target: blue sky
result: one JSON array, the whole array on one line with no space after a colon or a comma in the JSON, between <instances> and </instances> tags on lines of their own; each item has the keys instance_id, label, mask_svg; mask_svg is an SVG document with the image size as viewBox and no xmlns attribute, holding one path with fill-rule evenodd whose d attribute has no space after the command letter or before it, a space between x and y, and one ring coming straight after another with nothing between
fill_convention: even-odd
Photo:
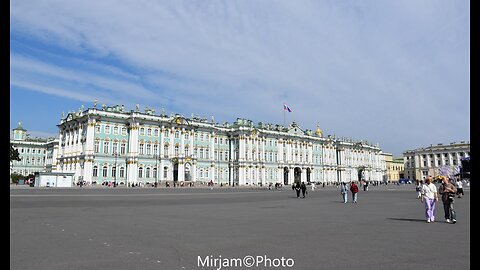
<instances>
[{"instance_id":1,"label":"blue sky","mask_svg":"<svg viewBox=\"0 0 480 270\"><path fill-rule=\"evenodd\" d=\"M318 123L326 134L378 143L383 151L399 156L403 151L432 144L470 141L470 1L378 1L374 0L352 1L131 1L95 1L11 1L10 62L10 129L15 128L20 121L33 137L55 136L62 112L77 111L81 106L92 107L94 99L109 106L119 104L130 110L136 106L154 108L158 114L163 107L167 113L193 114L220 122L234 122L237 117L283 125L283 102L294 111L287 114L287 122L296 121L303 129L315 129Z\"/></svg>"}]
</instances>

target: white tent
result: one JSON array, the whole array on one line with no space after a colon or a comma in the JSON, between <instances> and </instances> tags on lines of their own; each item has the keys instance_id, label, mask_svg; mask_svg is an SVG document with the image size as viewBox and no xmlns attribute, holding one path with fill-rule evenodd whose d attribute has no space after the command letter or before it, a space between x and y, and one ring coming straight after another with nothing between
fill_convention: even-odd
<instances>
[{"instance_id":1,"label":"white tent","mask_svg":"<svg viewBox=\"0 0 480 270\"><path fill-rule=\"evenodd\" d=\"M40 172L35 175L35 187L72 187L73 185L73 179L74 173L67 173L47 172Z\"/></svg>"}]
</instances>

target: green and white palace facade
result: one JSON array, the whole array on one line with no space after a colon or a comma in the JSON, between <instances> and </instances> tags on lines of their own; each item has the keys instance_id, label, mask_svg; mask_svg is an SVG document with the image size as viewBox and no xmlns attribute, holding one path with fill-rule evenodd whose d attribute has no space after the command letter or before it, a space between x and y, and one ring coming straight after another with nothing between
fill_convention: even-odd
<instances>
[{"instance_id":1,"label":"green and white palace facade","mask_svg":"<svg viewBox=\"0 0 480 270\"><path fill-rule=\"evenodd\" d=\"M263 123L253 124L251 120L238 119L232 124L226 122L222 124L193 116L189 118L179 115L155 114L154 110L147 108L144 113L138 110L124 111L123 106L106 107L104 104L100 110L95 107L70 113L59 122L59 140L58 155L55 161L56 171L75 173L75 182L84 181L88 184L94 183L113 182L121 185L161 183L165 181L185 182L211 182L226 185L263 185L271 183L291 184L296 181L333 183L363 179L371 181L383 181L386 174L386 165L380 148L369 143L337 139L330 136L324 138L318 126L316 131L302 129L294 122L288 127Z\"/></svg>"}]
</instances>

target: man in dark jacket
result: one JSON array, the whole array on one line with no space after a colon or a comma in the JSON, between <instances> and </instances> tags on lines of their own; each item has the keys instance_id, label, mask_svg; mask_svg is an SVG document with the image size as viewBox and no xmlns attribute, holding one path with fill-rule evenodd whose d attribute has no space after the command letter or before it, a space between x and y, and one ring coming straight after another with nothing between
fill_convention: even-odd
<instances>
[{"instance_id":1,"label":"man in dark jacket","mask_svg":"<svg viewBox=\"0 0 480 270\"><path fill-rule=\"evenodd\" d=\"M303 198L305 198L305 196L307 188L304 182L303 181L300 187L302 192Z\"/></svg>"},{"instance_id":2,"label":"man in dark jacket","mask_svg":"<svg viewBox=\"0 0 480 270\"><path fill-rule=\"evenodd\" d=\"M294 183L296 194L297 194L297 198L301 197L300 196L300 191L301 189L300 184L301 183L297 182L295 183Z\"/></svg>"},{"instance_id":3,"label":"man in dark jacket","mask_svg":"<svg viewBox=\"0 0 480 270\"><path fill-rule=\"evenodd\" d=\"M352 195L353 203L357 203L358 186L355 183L355 181L352 181L350 188L350 190L352 193Z\"/></svg>"}]
</instances>

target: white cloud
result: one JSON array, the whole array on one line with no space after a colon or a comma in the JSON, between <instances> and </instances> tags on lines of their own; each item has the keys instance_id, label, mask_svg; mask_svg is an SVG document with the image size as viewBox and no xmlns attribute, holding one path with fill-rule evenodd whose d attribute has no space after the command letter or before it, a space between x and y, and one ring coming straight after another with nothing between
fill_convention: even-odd
<instances>
[{"instance_id":1,"label":"white cloud","mask_svg":"<svg viewBox=\"0 0 480 270\"><path fill-rule=\"evenodd\" d=\"M469 115L462 120L452 118L468 114L469 84L468 50L469 4L461 2L411 1L393 2L365 1L340 2L320 1L203 1L199 2L181 1L146 2L130 1L88 1L70 2L58 1L32 2L14 1L12 5L12 31L17 35L30 35L44 43L70 50L72 54L89 58L86 66L77 67L14 55L11 66L19 72L15 75L16 83L48 93L79 99L95 97L94 88L108 100L168 107L180 113L213 115L220 120L233 120L237 116L260 121L282 123L281 103L286 102L297 108L291 116L306 128L314 128L317 122L326 130L361 139L378 139L383 146L398 149L392 137L404 136L406 140L417 140L425 143L456 136L469 136ZM43 87L34 87L25 81L39 74L63 80L65 84L83 90L84 95L59 91L53 82L34 77ZM419 134L420 130L428 129L437 134L444 121L458 121L457 129L444 136ZM424 108L431 100L440 106L430 108L427 114L435 121L423 121ZM443 107L456 103L456 113L446 113Z\"/></svg>"}]
</instances>

